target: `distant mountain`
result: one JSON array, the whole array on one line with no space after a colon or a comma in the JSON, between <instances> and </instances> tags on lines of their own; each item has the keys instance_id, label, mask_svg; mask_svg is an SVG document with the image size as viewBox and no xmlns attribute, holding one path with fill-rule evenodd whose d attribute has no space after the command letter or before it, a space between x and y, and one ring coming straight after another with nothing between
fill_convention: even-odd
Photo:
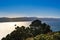
<instances>
[{"instance_id":1,"label":"distant mountain","mask_svg":"<svg viewBox=\"0 0 60 40\"><path fill-rule=\"evenodd\" d=\"M43 21L60 21L60 18L44 18L32 17L22 17L12 18L2 17L1 19L0 17L0 22L12 22L23 21L32 21L37 19Z\"/></svg>"}]
</instances>

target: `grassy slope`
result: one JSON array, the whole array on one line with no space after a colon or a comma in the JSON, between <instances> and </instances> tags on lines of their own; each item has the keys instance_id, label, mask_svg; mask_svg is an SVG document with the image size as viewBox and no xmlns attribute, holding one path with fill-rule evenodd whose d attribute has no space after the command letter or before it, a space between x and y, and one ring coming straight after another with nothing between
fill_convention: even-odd
<instances>
[{"instance_id":1,"label":"grassy slope","mask_svg":"<svg viewBox=\"0 0 60 40\"><path fill-rule=\"evenodd\" d=\"M60 40L60 32L55 32L51 33L45 34L39 34L41 35L38 34L35 38L34 36L33 40ZM26 40L32 40L30 39L26 38L28 39Z\"/></svg>"}]
</instances>

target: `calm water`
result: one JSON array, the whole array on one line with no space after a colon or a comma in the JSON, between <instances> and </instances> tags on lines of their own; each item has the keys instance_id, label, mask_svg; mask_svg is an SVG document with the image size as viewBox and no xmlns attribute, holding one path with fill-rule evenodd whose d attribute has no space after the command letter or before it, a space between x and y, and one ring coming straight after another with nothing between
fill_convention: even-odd
<instances>
[{"instance_id":1,"label":"calm water","mask_svg":"<svg viewBox=\"0 0 60 40\"><path fill-rule=\"evenodd\" d=\"M18 26L22 26L22 25L27 27L31 22L6 22L4 23L0 23L0 40L1 40L1 38L6 36L8 34L12 32L15 28L15 26L13 25L17 24ZM45 23L50 25L52 30L55 31L59 31L60 29L60 21L44 21L42 22L46 22Z\"/></svg>"},{"instance_id":2,"label":"calm water","mask_svg":"<svg viewBox=\"0 0 60 40\"><path fill-rule=\"evenodd\" d=\"M1 38L6 36L8 34L12 32L15 28L15 26L13 25L17 24L19 26L23 26L21 25L26 26L27 26L32 22L7 22L3 23L0 23L0 40L1 40Z\"/></svg>"},{"instance_id":3,"label":"calm water","mask_svg":"<svg viewBox=\"0 0 60 40\"><path fill-rule=\"evenodd\" d=\"M45 23L50 25L52 30L55 31L60 31L60 21L44 21Z\"/></svg>"}]
</instances>

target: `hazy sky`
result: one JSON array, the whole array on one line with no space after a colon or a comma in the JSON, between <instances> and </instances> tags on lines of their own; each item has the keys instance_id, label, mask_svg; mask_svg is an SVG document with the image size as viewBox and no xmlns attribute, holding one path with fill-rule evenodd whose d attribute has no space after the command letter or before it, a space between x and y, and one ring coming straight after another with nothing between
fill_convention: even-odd
<instances>
[{"instance_id":1,"label":"hazy sky","mask_svg":"<svg viewBox=\"0 0 60 40\"><path fill-rule=\"evenodd\" d=\"M29 16L32 17L30 16L35 17L59 17L60 19L60 0L0 0L0 17L17 17L26 16L24 17Z\"/></svg>"}]
</instances>

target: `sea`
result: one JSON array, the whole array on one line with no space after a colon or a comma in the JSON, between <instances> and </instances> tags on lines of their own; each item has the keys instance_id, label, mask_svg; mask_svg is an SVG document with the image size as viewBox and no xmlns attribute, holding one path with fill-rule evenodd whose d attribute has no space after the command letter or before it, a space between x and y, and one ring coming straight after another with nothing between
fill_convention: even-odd
<instances>
[{"instance_id":1,"label":"sea","mask_svg":"<svg viewBox=\"0 0 60 40\"><path fill-rule=\"evenodd\" d=\"M30 25L32 21L25 21L27 22L23 21L25 22L1 22L0 25L0 40L8 34L10 34L14 29L15 31L15 27L17 26L14 26L15 24L20 27L22 26L29 27L29 25ZM54 31L60 31L60 21L42 21L42 23L45 23L51 26L51 30Z\"/></svg>"}]
</instances>

